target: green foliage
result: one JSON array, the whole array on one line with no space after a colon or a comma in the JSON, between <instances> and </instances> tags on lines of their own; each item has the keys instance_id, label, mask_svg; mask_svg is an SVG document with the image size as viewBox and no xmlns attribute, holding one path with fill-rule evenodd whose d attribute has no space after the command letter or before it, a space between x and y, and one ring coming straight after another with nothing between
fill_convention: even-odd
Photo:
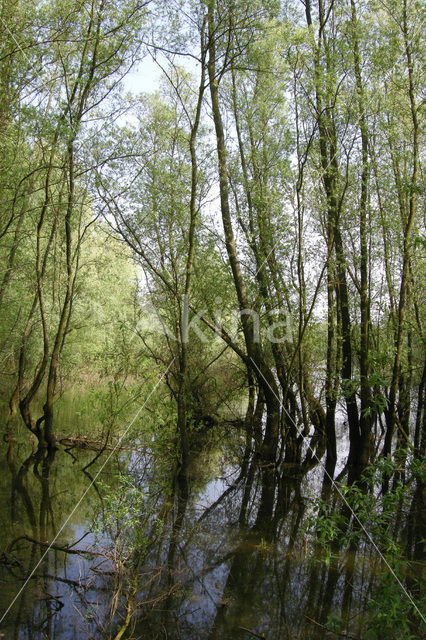
<instances>
[{"instance_id":1,"label":"green foliage","mask_svg":"<svg viewBox=\"0 0 426 640\"><path fill-rule=\"evenodd\" d=\"M366 616L365 635L366 640L379 640L384 637L394 640L412 640L419 638L425 626L418 614L405 594L401 593L401 587L396 582L394 576L388 572L380 575L378 585L368 604ZM416 587L421 587L421 592L415 598L415 604L420 611L425 610L426 600L426 593L420 579L416 579ZM396 559L391 566L397 576L403 576L407 568L404 563Z\"/></svg>"},{"instance_id":2,"label":"green foliage","mask_svg":"<svg viewBox=\"0 0 426 640\"><path fill-rule=\"evenodd\" d=\"M404 554L406 541L403 535L394 528L399 513L407 512L412 495L410 482L396 482L392 490L380 496L380 490L384 475L392 477L401 465L401 459L410 458L407 477L425 482L425 466L410 453L402 450L396 459L386 458L366 468L363 479L363 486L338 484L338 494L343 500L340 510L336 508L331 509L329 503L318 500L315 504L314 511L307 520L305 531L313 533L316 553L321 552L318 559L328 566L332 559L339 559L347 548L351 554L357 549L363 555L372 544L380 555L379 568L373 571L373 596L368 596L366 612L363 623L366 638L376 639L386 637L398 639L419 637L413 633L416 625L422 623L418 613L424 605L426 596L421 576L416 574ZM347 624L338 616L334 614L327 624L330 629L341 632ZM405 587L411 595L404 593Z\"/></svg>"},{"instance_id":3,"label":"green foliage","mask_svg":"<svg viewBox=\"0 0 426 640\"><path fill-rule=\"evenodd\" d=\"M103 508L93 526L93 531L96 535L101 537L107 532L111 541L120 546L126 557L130 556L135 549L142 551L147 547L148 541L145 529L146 522L152 513L152 509L149 504L149 494L129 476L125 474L120 474L112 486L101 482L99 487L103 494Z\"/></svg>"},{"instance_id":4,"label":"green foliage","mask_svg":"<svg viewBox=\"0 0 426 640\"><path fill-rule=\"evenodd\" d=\"M424 392L424 246L422 210L422 41L420 0L358 0L346 3L261 0L163 1L13 0L2 3L0 26L0 383L2 404L21 414L31 431L44 424L54 401L58 428L104 438L126 432L127 443L147 445L157 458L158 482L139 482L125 473L104 488L104 511L95 528L99 544L107 532L121 572L132 574L131 559L145 557L151 541L159 538L167 525L166 510L154 503L156 486L170 496L169 475L191 453L198 463L189 470L194 487L203 484L203 472L216 466L223 421L242 418L249 380L256 400L263 389L268 421L259 416L259 433L238 437L237 447L265 437L268 462L290 458L294 425L308 435L314 421L318 458L323 444L332 462L337 411L347 406L351 452L362 449L365 459L380 443L365 440L385 425L388 450L415 426L416 451L424 444L422 396ZM403 553L413 484L425 482L425 470L409 451L399 451L366 469L360 484L338 486L337 507L318 501L305 526L330 569L338 565L341 544L375 556L378 549L403 583L411 572ZM393 637L396 627L409 638L415 618L388 567L383 567L369 600L366 637ZM157 93L127 96L120 83L146 47L164 70ZM247 303L258 316L262 339L254 346L243 331L239 312ZM265 339L272 319L292 318L294 330L280 347ZM186 315L194 323L188 343L184 340ZM381 493L382 482L393 478L391 490ZM416 392L419 397L416 417L410 406ZM228 333L218 337L213 331L215 323Z\"/></svg>"}]
</instances>

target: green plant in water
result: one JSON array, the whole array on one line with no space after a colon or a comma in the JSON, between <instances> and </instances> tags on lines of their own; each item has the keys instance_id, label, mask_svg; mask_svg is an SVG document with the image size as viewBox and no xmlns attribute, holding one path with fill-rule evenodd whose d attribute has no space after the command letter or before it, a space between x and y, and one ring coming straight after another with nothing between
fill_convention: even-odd
<instances>
[{"instance_id":1,"label":"green plant in water","mask_svg":"<svg viewBox=\"0 0 426 640\"><path fill-rule=\"evenodd\" d=\"M366 630L363 636L366 640L380 640L384 638L391 640L413 640L422 636L421 626L425 630L419 617L408 598L401 592L401 588L390 572L385 572L380 577L378 586L375 593L368 603L365 625ZM402 576L405 569L405 564L399 561L394 563L393 569L397 575ZM423 597L418 595L416 605L420 610L425 611L425 598L423 593Z\"/></svg>"},{"instance_id":2,"label":"green plant in water","mask_svg":"<svg viewBox=\"0 0 426 640\"><path fill-rule=\"evenodd\" d=\"M342 556L342 549L365 552L366 545L373 544L380 554L382 561L375 573L374 583L365 608L362 638L373 640L385 638L397 640L418 638L426 630L421 612L425 610L426 594L421 576L423 567L420 563L413 572L410 562L405 555L406 541L405 537L404 518L408 513L412 495L413 480L425 481L425 466L423 462L413 457L411 451L402 451L394 458L387 457L368 467L364 474L364 486L339 484L339 492L344 498L345 504L342 509L331 509L329 504L320 500L314 501L315 509L305 523L305 531L312 535L315 543L314 549L319 561L329 565L332 559ZM405 481L397 480L386 494L381 494L381 486L384 475L391 477L400 472L405 460L409 460L405 472ZM327 619L327 629L340 633L348 626L343 617L334 613ZM405 579L410 575L410 580Z\"/></svg>"}]
</instances>

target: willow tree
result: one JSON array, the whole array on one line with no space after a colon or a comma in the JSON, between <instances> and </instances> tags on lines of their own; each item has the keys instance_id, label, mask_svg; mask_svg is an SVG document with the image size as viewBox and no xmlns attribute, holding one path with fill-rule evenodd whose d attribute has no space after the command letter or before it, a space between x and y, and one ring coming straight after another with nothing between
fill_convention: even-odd
<instances>
[{"instance_id":1,"label":"willow tree","mask_svg":"<svg viewBox=\"0 0 426 640\"><path fill-rule=\"evenodd\" d=\"M79 4L50 2L33 7L33 39L18 46L40 71L36 86L29 96L20 95L20 106L27 119L27 144L37 160L19 188L30 198L27 233L35 234L31 257L33 285L32 301L26 314L20 339L15 387L10 402L12 416L19 409L26 426L44 443L54 446L53 421L59 363L71 318L78 274L81 242L90 219L90 206L81 154L84 147L84 134L91 115L115 89L119 81L132 64L140 45L138 36L145 14L145 2L126 2L118 11L102 0L93 0ZM44 388L43 410L41 416L34 415L34 401ZM36 353L31 353L31 342Z\"/></svg>"},{"instance_id":2,"label":"willow tree","mask_svg":"<svg viewBox=\"0 0 426 640\"><path fill-rule=\"evenodd\" d=\"M420 45L416 22L416 4L404 1L401 6L395 7L398 13L392 15L393 23L390 36L390 41L399 53L401 62L389 75L399 79L397 96L391 88L390 97L393 105L398 102L400 117L398 123L395 114L387 110L388 130L388 153L390 158L399 212L400 255L399 270L396 280L399 284L399 292L394 304L392 321L394 333L394 350L391 380L387 402L386 417L387 427L383 450L384 455L391 453L392 442L395 426L398 423L400 434L406 437L409 426L409 406L404 409L404 396L410 395L411 378L410 361L406 363L407 373L403 371L404 350L408 348L408 360L413 338L412 330L407 327L407 317L410 306L414 307L417 329L422 334L422 321L419 313L418 300L413 287L416 268L412 260L416 250L413 240L418 230L417 203L419 195L419 165L420 161L421 129L419 102L420 78L417 60ZM391 17L386 11L383 16L387 26ZM401 130L401 121L404 121L404 131ZM405 339L408 345L404 349Z\"/></svg>"},{"instance_id":3,"label":"willow tree","mask_svg":"<svg viewBox=\"0 0 426 640\"><path fill-rule=\"evenodd\" d=\"M162 92L149 96L140 96L135 113L137 126L112 129L105 148L112 143L121 152L121 158L100 172L98 189L114 230L131 249L134 257L144 274L141 284L141 307L149 303L148 325L143 323L138 333L149 356L164 367L166 380L176 406L181 474L186 473L191 425L200 420L203 410L197 397L197 384L190 384L200 373L204 338L198 325L192 324L194 300L194 278L200 247L201 206L209 187L204 163L210 147L200 150L200 139L205 139L200 123L205 85L205 68L202 53L200 74L197 89L193 90L194 77L174 65L169 65L163 76ZM157 335L152 336L155 326Z\"/></svg>"},{"instance_id":4,"label":"willow tree","mask_svg":"<svg viewBox=\"0 0 426 640\"><path fill-rule=\"evenodd\" d=\"M275 376L270 366L265 348L256 338L252 313L253 307L236 242L230 202L228 155L226 145L219 87L232 62L238 59L258 32L259 26L257 8L262 12L262 8L210 0L207 6L208 34L208 70L211 105L216 137L217 162L220 196L220 207L226 250L232 275L240 312L246 352L244 358L264 396L266 407L266 422L262 445L261 457L265 465L264 471L265 479L263 486L260 514L270 513L272 509L273 487L272 478L275 468L280 430L280 420L281 406L279 392Z\"/></svg>"}]
</instances>

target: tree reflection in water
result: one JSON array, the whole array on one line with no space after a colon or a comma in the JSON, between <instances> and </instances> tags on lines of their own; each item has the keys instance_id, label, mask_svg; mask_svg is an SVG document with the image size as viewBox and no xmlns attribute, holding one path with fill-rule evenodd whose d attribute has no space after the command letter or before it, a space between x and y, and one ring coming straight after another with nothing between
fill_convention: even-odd
<instances>
[{"instance_id":1,"label":"tree reflection in water","mask_svg":"<svg viewBox=\"0 0 426 640\"><path fill-rule=\"evenodd\" d=\"M333 637L330 621L335 614L343 617L348 637L361 637L363 609L372 592L378 559L366 544L341 549L342 538L335 541L328 556L307 537L305 524L313 496L321 494L318 471L287 461L280 469L262 468L255 453L246 449L239 466L223 462L221 470L205 467L203 455L194 455L187 468L172 468L148 452L142 455L119 453L103 473L102 480L47 553L46 549L88 484L88 453L68 456L63 452L36 451L22 461L20 448L10 441L6 456L10 476L2 478L2 509L4 525L1 608L5 610L35 566L42 560L7 616L3 628L14 638L54 638L59 640L84 637L118 639L122 638L214 640L260 638L272 639Z\"/></svg>"}]
</instances>

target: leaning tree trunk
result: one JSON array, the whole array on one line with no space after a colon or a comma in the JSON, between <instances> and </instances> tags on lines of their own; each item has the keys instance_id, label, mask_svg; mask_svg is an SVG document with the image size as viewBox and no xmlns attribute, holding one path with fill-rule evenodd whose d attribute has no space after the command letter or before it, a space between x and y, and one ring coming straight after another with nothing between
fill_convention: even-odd
<instances>
[{"instance_id":1,"label":"leaning tree trunk","mask_svg":"<svg viewBox=\"0 0 426 640\"><path fill-rule=\"evenodd\" d=\"M214 0L209 0L208 7L208 70L212 110L215 129L218 164L221 214L225 238L225 243L241 315L241 320L249 364L265 397L266 411L266 418L265 433L262 446L262 455L264 467L266 474L273 474L276 458L279 434L280 404L278 388L273 373L266 364L262 349L254 338L254 330L252 316L247 311L250 307L245 284L235 242L229 203L229 196L227 158L222 118L220 110L219 91L219 75L216 68L216 30L214 10ZM265 480L262 491L273 491L272 477ZM266 498L261 502L270 505L271 501Z\"/></svg>"}]
</instances>

